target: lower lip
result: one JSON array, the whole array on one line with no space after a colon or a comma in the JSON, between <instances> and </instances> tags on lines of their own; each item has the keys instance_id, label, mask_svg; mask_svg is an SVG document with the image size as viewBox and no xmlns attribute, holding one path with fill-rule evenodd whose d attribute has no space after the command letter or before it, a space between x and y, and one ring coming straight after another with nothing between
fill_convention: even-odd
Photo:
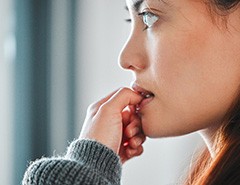
<instances>
[{"instance_id":1,"label":"lower lip","mask_svg":"<svg viewBox=\"0 0 240 185\"><path fill-rule=\"evenodd\" d=\"M139 110L142 110L144 106L145 106L152 101L154 97L150 97L150 98L143 99L139 105L138 109L139 107Z\"/></svg>"}]
</instances>

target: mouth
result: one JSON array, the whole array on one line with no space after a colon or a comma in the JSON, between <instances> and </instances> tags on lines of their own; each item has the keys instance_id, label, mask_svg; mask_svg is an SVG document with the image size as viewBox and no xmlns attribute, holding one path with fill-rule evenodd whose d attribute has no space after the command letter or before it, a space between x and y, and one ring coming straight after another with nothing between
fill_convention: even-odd
<instances>
[{"instance_id":1,"label":"mouth","mask_svg":"<svg viewBox=\"0 0 240 185\"><path fill-rule=\"evenodd\" d=\"M150 102L155 96L153 92L152 94L152 92L145 89L141 87L135 83L133 83L132 88L132 89L140 94L143 98L143 99L136 107L136 111L140 111L143 107L144 106Z\"/></svg>"},{"instance_id":2,"label":"mouth","mask_svg":"<svg viewBox=\"0 0 240 185\"><path fill-rule=\"evenodd\" d=\"M135 83L132 84L132 89L137 92L145 99L149 98L154 97L154 94L152 92L145 89L139 86Z\"/></svg>"}]
</instances>

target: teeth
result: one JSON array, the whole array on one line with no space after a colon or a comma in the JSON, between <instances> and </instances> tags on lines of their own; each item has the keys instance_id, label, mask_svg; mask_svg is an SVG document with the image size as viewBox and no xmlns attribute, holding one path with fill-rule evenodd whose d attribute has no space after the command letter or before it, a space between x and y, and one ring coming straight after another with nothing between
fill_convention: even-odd
<instances>
[{"instance_id":1,"label":"teeth","mask_svg":"<svg viewBox=\"0 0 240 185\"><path fill-rule=\"evenodd\" d=\"M153 96L152 94L147 94L143 92L142 91L141 96L144 98L149 98Z\"/></svg>"},{"instance_id":2,"label":"teeth","mask_svg":"<svg viewBox=\"0 0 240 185\"><path fill-rule=\"evenodd\" d=\"M145 98L150 98L151 96L152 95L149 94L145 95Z\"/></svg>"},{"instance_id":3,"label":"teeth","mask_svg":"<svg viewBox=\"0 0 240 185\"><path fill-rule=\"evenodd\" d=\"M147 99L148 98L152 97L153 96L154 96L152 93L148 92L139 92L142 97Z\"/></svg>"}]
</instances>

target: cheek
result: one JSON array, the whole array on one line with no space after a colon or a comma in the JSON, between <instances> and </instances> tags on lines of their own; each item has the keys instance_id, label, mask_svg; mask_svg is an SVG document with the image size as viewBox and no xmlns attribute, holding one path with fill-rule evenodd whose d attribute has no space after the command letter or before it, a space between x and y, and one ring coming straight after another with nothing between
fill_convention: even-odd
<instances>
[{"instance_id":1,"label":"cheek","mask_svg":"<svg viewBox=\"0 0 240 185\"><path fill-rule=\"evenodd\" d=\"M164 34L160 37L158 36L159 39L155 41L151 51L151 69L153 77L156 81L157 87L161 87L161 94L165 93L166 96L175 93L179 95L184 92L185 88L194 87L203 80L198 76L202 76L202 72L200 72L202 63L201 61L207 53L203 54L207 44L206 41L207 39L205 35L202 36L198 33L191 33L175 32L175 34L169 34L169 33L164 36ZM193 83L191 87L190 85L191 81ZM197 40L196 38L202 38ZM195 79L193 82L193 77Z\"/></svg>"},{"instance_id":2,"label":"cheek","mask_svg":"<svg viewBox=\"0 0 240 185\"><path fill-rule=\"evenodd\" d=\"M179 135L184 134L210 126L212 124L220 122L227 110L230 106L236 95L239 83L239 68L236 68L236 63L228 61L229 59L219 47L222 42L203 31L200 32L175 34L175 38L171 35L167 37L162 36L153 43L151 50L151 74L155 84L156 100L153 104L154 110L146 111L144 120L148 120L144 127L147 133L152 136L165 135Z\"/></svg>"}]
</instances>

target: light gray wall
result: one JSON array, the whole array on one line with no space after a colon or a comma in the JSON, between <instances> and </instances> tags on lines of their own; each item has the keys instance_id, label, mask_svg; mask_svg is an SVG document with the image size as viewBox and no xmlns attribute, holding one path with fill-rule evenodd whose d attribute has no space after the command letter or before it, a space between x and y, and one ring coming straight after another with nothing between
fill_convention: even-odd
<instances>
[{"instance_id":1,"label":"light gray wall","mask_svg":"<svg viewBox=\"0 0 240 185\"><path fill-rule=\"evenodd\" d=\"M51 76L50 78L51 82L50 106L51 104L50 110L51 114L50 115L50 128L51 132L50 139L50 144L51 152L53 149L55 153L61 153L65 151L65 148L68 142L67 140L68 120L67 110L68 100L68 80L67 82L68 76L68 70L67 66L68 66L67 54L68 32L67 33L68 25L67 19L68 9L68 0L64 0L60 1L56 0L51 1L51 29L52 27L51 34L51 62L50 66L51 70Z\"/></svg>"},{"instance_id":2,"label":"light gray wall","mask_svg":"<svg viewBox=\"0 0 240 185\"><path fill-rule=\"evenodd\" d=\"M77 21L78 21L78 57L78 79L78 104L77 102L78 112L77 116L78 128L76 134L79 132L85 116L87 106L92 102L107 94L118 87L124 86L128 86L132 80L131 73L120 69L117 61L119 52L128 36L128 32L131 26L124 22L124 19L128 18L126 11L124 9L125 1L113 0L81 0L79 4ZM196 134L176 138L152 140L148 139L144 145L145 151L143 155L126 163L123 168L123 185L160 185L173 184L177 182L179 177L183 175L183 171L188 164L195 147L201 142Z\"/></svg>"},{"instance_id":3,"label":"light gray wall","mask_svg":"<svg viewBox=\"0 0 240 185\"><path fill-rule=\"evenodd\" d=\"M13 9L12 0L0 0L0 150L1 148L0 155L0 184L12 185L12 178L11 174L13 173L12 165L13 157L13 149L12 151L13 143L13 124L12 126L13 120L13 62L14 54L15 46L14 48L13 23L14 25L13 18Z\"/></svg>"}]
</instances>

